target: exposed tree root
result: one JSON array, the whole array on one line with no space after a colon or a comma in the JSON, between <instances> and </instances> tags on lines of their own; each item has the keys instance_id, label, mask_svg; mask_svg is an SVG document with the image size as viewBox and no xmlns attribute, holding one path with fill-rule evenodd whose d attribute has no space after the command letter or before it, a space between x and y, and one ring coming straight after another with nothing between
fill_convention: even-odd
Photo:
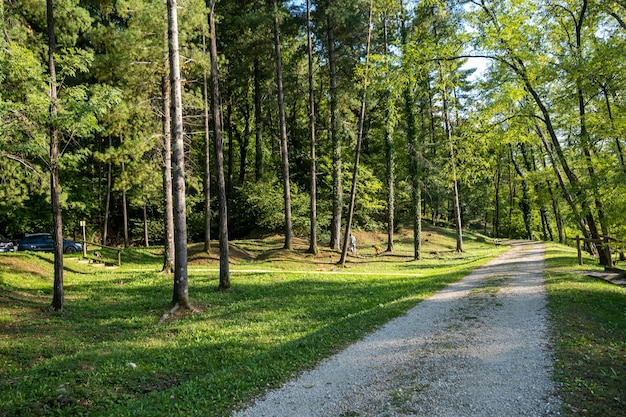
<instances>
[{"instance_id":1,"label":"exposed tree root","mask_svg":"<svg viewBox=\"0 0 626 417\"><path fill-rule=\"evenodd\" d=\"M169 317L174 315L179 309L183 309L188 310L192 313L197 313L201 312L189 303L186 303L182 305L181 304L177 302L171 309L163 314L159 320L158 325L163 324Z\"/></svg>"}]
</instances>

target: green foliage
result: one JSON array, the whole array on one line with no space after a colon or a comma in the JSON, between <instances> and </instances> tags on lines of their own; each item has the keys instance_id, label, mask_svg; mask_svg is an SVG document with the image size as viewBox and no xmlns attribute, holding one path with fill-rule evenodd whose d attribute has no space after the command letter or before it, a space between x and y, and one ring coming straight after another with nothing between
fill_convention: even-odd
<instances>
[{"instance_id":1,"label":"green foliage","mask_svg":"<svg viewBox=\"0 0 626 417\"><path fill-rule=\"evenodd\" d=\"M234 236L245 236L252 232L264 234L284 232L284 216L283 212L284 202L282 185L277 181L266 181L264 182L249 183L242 187L237 188L236 193L229 208L229 216ZM303 235L307 232L309 225L308 211L310 200L308 194L300 191L296 185L292 183L291 197L292 201L292 221L294 233L298 235Z\"/></svg>"}]
</instances>

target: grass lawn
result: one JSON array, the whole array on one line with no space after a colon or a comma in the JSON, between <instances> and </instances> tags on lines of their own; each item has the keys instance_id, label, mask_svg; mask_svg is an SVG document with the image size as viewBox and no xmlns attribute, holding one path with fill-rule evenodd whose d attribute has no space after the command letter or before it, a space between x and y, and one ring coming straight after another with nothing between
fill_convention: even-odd
<instances>
[{"instance_id":1,"label":"grass lawn","mask_svg":"<svg viewBox=\"0 0 626 417\"><path fill-rule=\"evenodd\" d=\"M564 403L563 416L575 416L622 417L626 415L626 289L586 275L584 271L603 270L596 266L597 261L586 258L582 267L577 265L576 250L558 245L549 245L546 252L547 283L556 361L555 378L559 384Z\"/></svg>"},{"instance_id":2,"label":"grass lawn","mask_svg":"<svg viewBox=\"0 0 626 417\"><path fill-rule=\"evenodd\" d=\"M254 396L279 385L300 370L308 368L396 316L452 281L457 280L506 248L497 248L479 235L466 235L466 254L456 254L453 233L440 228L425 231L425 259L419 262L411 261L412 249L410 236L399 236L395 252L375 257L372 245L380 242L378 235L358 235L360 247L358 257L349 257L346 269L335 266L340 254L324 250L316 257L305 253L306 242L298 240L295 251L283 251L280 237L233 242L231 267L233 291L215 292L218 283L217 258L198 251L199 244L189 247L189 288L191 301L201 313L179 314L159 326L158 321L172 297L172 277L158 274L162 261L159 249L131 249L124 252L120 268L98 268L65 258L65 310L59 314L46 311L52 299L52 255L21 253L0 255L0 416L62 415L145 416L185 415L224 416Z\"/></svg>"},{"instance_id":3,"label":"grass lawn","mask_svg":"<svg viewBox=\"0 0 626 417\"><path fill-rule=\"evenodd\" d=\"M295 251L283 251L280 237L234 241L231 252L232 291L217 292L218 276L216 255L202 254L197 244L190 247L189 266L189 298L200 313L179 313L159 326L158 321L167 308L172 295L172 277L158 274L162 261L159 248L125 250L120 268L98 268L65 258L65 311L55 314L46 310L52 299L52 255L25 253L0 255L0 416L174 416L225 416L251 398L281 384L297 372L310 367L401 313L446 285L457 280L502 251L480 235L465 234L465 254L454 254L454 233L443 229L428 229L424 237L424 261L412 261L411 236L399 235L395 252L375 257L371 245L382 243L379 235L359 234L359 257L350 257L344 270L335 265L340 255L326 250L315 257L306 253L306 242L298 240ZM623 408L624 388L625 290L569 273L576 261L575 254L555 245L548 248L549 289L560 377L569 410L589 410L587 415L617 415ZM580 394L573 389L584 389L590 405L576 402ZM607 408L599 414L591 406L601 398ZM598 335L594 319L606 326ZM591 292L599 301L589 304L587 292ZM598 358L584 366L597 351ZM610 393L603 387L616 386Z\"/></svg>"}]
</instances>

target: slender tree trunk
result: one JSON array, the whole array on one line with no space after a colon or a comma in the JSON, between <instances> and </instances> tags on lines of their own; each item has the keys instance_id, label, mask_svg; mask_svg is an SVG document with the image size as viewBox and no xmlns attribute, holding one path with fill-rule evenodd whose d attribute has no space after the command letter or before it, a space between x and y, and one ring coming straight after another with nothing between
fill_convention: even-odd
<instances>
[{"instance_id":1,"label":"slender tree trunk","mask_svg":"<svg viewBox=\"0 0 626 417\"><path fill-rule=\"evenodd\" d=\"M244 109L244 127L243 138L239 136L239 153L240 157L239 172L239 178L238 180L240 185L244 184L246 178L247 162L247 152L249 143L250 131L250 110L249 101L247 93L246 93Z\"/></svg>"},{"instance_id":2,"label":"slender tree trunk","mask_svg":"<svg viewBox=\"0 0 626 417\"><path fill-rule=\"evenodd\" d=\"M54 265L54 283L53 298L50 309L54 311L59 311L63 310L64 304L64 291L63 250L62 217L60 197L59 178L59 133L56 127L57 107L57 87L56 70L54 56L56 49L56 43L53 11L54 9L53 0L47 0L48 59L50 82L50 108L49 106L50 120L49 134L50 136L50 168L52 215L53 221Z\"/></svg>"},{"instance_id":3,"label":"slender tree trunk","mask_svg":"<svg viewBox=\"0 0 626 417\"><path fill-rule=\"evenodd\" d=\"M103 234L101 242L102 246L107 244L108 230L108 224L110 213L110 205L112 189L112 163L110 159L107 164L107 190L105 212L103 228ZM112 147L112 139L109 135L109 149L113 148Z\"/></svg>"},{"instance_id":4,"label":"slender tree trunk","mask_svg":"<svg viewBox=\"0 0 626 417\"><path fill-rule=\"evenodd\" d=\"M178 35L177 0L167 0L168 12L170 77L172 97L171 109L173 117L172 122L173 157L173 189L175 262L174 281L174 287L172 305L192 309L189 303L188 290L187 245L186 202L184 136L182 106L182 90L180 68L180 61Z\"/></svg>"},{"instance_id":5,"label":"slender tree trunk","mask_svg":"<svg viewBox=\"0 0 626 417\"><path fill-rule=\"evenodd\" d=\"M257 182L261 180L263 176L263 133L262 110L261 106L262 98L260 80L261 76L259 60L257 56L254 61L254 80L255 130L255 177Z\"/></svg>"},{"instance_id":6,"label":"slender tree trunk","mask_svg":"<svg viewBox=\"0 0 626 417\"><path fill-rule=\"evenodd\" d=\"M211 185L210 166L210 156L211 144L209 120L209 107L207 70L203 70L203 111L204 133L204 179L203 183L204 201L204 244L203 249L205 253L210 253L211 227L211 194L210 189ZM202 38L203 51L206 55L206 37L203 29Z\"/></svg>"},{"instance_id":7,"label":"slender tree trunk","mask_svg":"<svg viewBox=\"0 0 626 417\"><path fill-rule=\"evenodd\" d=\"M317 206L316 163L316 144L315 125L316 121L314 80L313 75L313 51L312 38L311 21L310 0L306 0L307 27L307 41L308 63L309 99L309 116L310 162L310 241L309 252L315 255L318 253L317 240Z\"/></svg>"},{"instance_id":8,"label":"slender tree trunk","mask_svg":"<svg viewBox=\"0 0 626 417\"><path fill-rule=\"evenodd\" d=\"M493 223L493 237L500 237L500 197L501 171L501 159L499 155L497 157L496 175L495 188L495 204Z\"/></svg>"},{"instance_id":9,"label":"slender tree trunk","mask_svg":"<svg viewBox=\"0 0 626 417\"><path fill-rule=\"evenodd\" d=\"M127 197L126 184L122 190L122 203L123 225L124 245L125 249L129 247L129 229L128 224L129 226L128 212ZM125 172L125 162L124 160L125 156L122 156L121 165L121 170L123 176ZM120 134L120 145L124 144L124 140L122 134Z\"/></svg>"},{"instance_id":10,"label":"slender tree trunk","mask_svg":"<svg viewBox=\"0 0 626 417\"><path fill-rule=\"evenodd\" d=\"M277 0L274 0L274 42L276 57L276 74L278 93L279 127L280 135L280 143L282 166L284 197L285 235L284 249L292 249L292 241L293 237L292 226L291 199L290 180L287 131L286 124L284 102L282 67L282 61L280 45L280 38L278 16L278 9Z\"/></svg>"},{"instance_id":11,"label":"slender tree trunk","mask_svg":"<svg viewBox=\"0 0 626 417\"><path fill-rule=\"evenodd\" d=\"M403 94L404 98L404 110L407 126L406 128L407 144L409 159L409 168L411 188L411 207L410 211L413 222L413 238L414 260L422 260L421 238L422 224L421 193L421 185L420 154L419 145L417 137L417 129L414 111L414 102L411 87L407 85L404 90ZM422 110L422 119L424 118ZM433 207L433 213L436 211Z\"/></svg>"},{"instance_id":12,"label":"slender tree trunk","mask_svg":"<svg viewBox=\"0 0 626 417\"><path fill-rule=\"evenodd\" d=\"M580 130L580 137L582 144L583 153L589 175L593 181L596 177L591 154L591 149L593 145L590 142L589 133L587 129L586 114L586 107L581 77L577 77L575 82L578 101ZM582 0L581 9L578 18L574 17L575 22L576 46L574 53L579 65L582 65L582 35L583 23L587 12L588 0ZM604 218L602 202L595 196L594 200L598 214L598 218L603 234L607 236L608 232L606 222ZM600 238L593 215L590 210L585 210L587 214L587 220L592 237L596 240ZM605 250L601 249L598 254L601 265L609 265Z\"/></svg>"},{"instance_id":13,"label":"slender tree trunk","mask_svg":"<svg viewBox=\"0 0 626 417\"><path fill-rule=\"evenodd\" d=\"M226 104L226 128L228 143L227 153L228 157L226 179L227 195L228 197L232 196L233 186L233 164L234 160L233 155L233 134L232 111L232 97L228 97ZM226 89L226 94L229 95L229 88Z\"/></svg>"},{"instance_id":14,"label":"slender tree trunk","mask_svg":"<svg viewBox=\"0 0 626 417\"><path fill-rule=\"evenodd\" d=\"M365 73L363 81L358 133L352 182L351 193L347 222L344 237L342 253L339 264L344 267L347 256L348 245L350 237L355 204L357 182L358 180L358 172L361 148L363 140L364 130L364 124L366 107L368 76L368 71L371 37L373 4L372 0L370 0L369 11L368 30L366 44L365 69Z\"/></svg>"},{"instance_id":15,"label":"slender tree trunk","mask_svg":"<svg viewBox=\"0 0 626 417\"><path fill-rule=\"evenodd\" d=\"M228 212L226 186L224 171L223 144L223 133L221 111L222 104L219 86L219 79L216 31L214 13L215 0L210 0L207 4L209 11L210 52L211 60L211 74L213 94L214 143L215 147L217 180L219 207L219 233L220 255L220 276L218 289L223 290L231 289L229 263Z\"/></svg>"},{"instance_id":16,"label":"slender tree trunk","mask_svg":"<svg viewBox=\"0 0 626 417\"><path fill-rule=\"evenodd\" d=\"M551 182L548 179L546 182L546 186L548 190L551 200L552 207L557 228L559 243L564 244L566 243L563 229L564 229L559 207L558 201L557 201L553 191ZM545 169L545 160L543 160L544 166Z\"/></svg>"},{"instance_id":17,"label":"slender tree trunk","mask_svg":"<svg viewBox=\"0 0 626 417\"><path fill-rule=\"evenodd\" d=\"M391 96L390 91L385 91L385 98L386 106L385 111L385 147L387 198L387 251L391 253L394 249L394 237L395 191L394 187L395 183L395 165L393 147L393 131L391 117ZM384 55L388 58L388 39L387 18L385 15L383 21L384 45Z\"/></svg>"},{"instance_id":18,"label":"slender tree trunk","mask_svg":"<svg viewBox=\"0 0 626 417\"><path fill-rule=\"evenodd\" d=\"M163 109L162 127L163 133L163 185L164 207L164 261L162 271L164 273L170 274L174 272L175 258L174 235L173 204L172 163L171 128L171 90L169 80L169 71L168 69L162 81Z\"/></svg>"},{"instance_id":19,"label":"slender tree trunk","mask_svg":"<svg viewBox=\"0 0 626 417\"><path fill-rule=\"evenodd\" d=\"M515 170L517 174L521 179L522 187L522 198L519 204L520 208L522 211L527 237L528 240L532 240L532 214L530 202L529 187L527 179L525 173L521 169L516 159L514 154L512 145L509 145L510 156Z\"/></svg>"},{"instance_id":20,"label":"slender tree trunk","mask_svg":"<svg viewBox=\"0 0 626 417\"><path fill-rule=\"evenodd\" d=\"M447 94L447 90L445 85L442 86L443 100L443 111L445 128L450 151L450 156L453 186L454 212L456 227L456 252L463 252L463 241L462 232L461 213L460 206L459 189L456 171L456 166L454 148L452 137L452 131L449 114ZM439 66L442 82L443 84L443 71L440 62Z\"/></svg>"},{"instance_id":21,"label":"slender tree trunk","mask_svg":"<svg viewBox=\"0 0 626 417\"><path fill-rule=\"evenodd\" d=\"M413 222L413 238L414 260L422 260L421 237L422 228L421 185L420 152L417 135L417 127L414 112L414 96L412 90L411 81L408 81L403 91L404 105L404 110L406 121L406 129L407 143L409 158L409 171L411 179L411 207L410 211ZM408 30L405 17L403 14L401 31L402 43L403 47L408 47ZM420 107L422 126L425 124L424 105ZM408 71L406 75L408 80L412 79L412 74ZM433 224L435 224L434 215L433 215ZM433 214L435 210L433 206Z\"/></svg>"},{"instance_id":22,"label":"slender tree trunk","mask_svg":"<svg viewBox=\"0 0 626 417\"><path fill-rule=\"evenodd\" d=\"M146 247L149 247L149 238L148 223L147 208L145 202L143 205L143 215L144 235L144 243Z\"/></svg>"},{"instance_id":23,"label":"slender tree trunk","mask_svg":"<svg viewBox=\"0 0 626 417\"><path fill-rule=\"evenodd\" d=\"M328 45L328 56L330 72L330 131L332 146L332 178L333 182L332 191L332 214L330 231L331 235L330 240L330 249L338 249L340 246L341 222L343 201L342 178L342 145L339 133L338 106L337 76L335 50L334 25L332 11L329 10L327 17L328 29L327 37ZM329 0L329 9L333 6Z\"/></svg>"},{"instance_id":24,"label":"slender tree trunk","mask_svg":"<svg viewBox=\"0 0 626 417\"><path fill-rule=\"evenodd\" d=\"M516 191L515 186L514 179L511 173L511 164L508 164L508 172L509 194L509 199L508 222L508 231L507 236L510 240L512 236L512 217L514 202Z\"/></svg>"}]
</instances>

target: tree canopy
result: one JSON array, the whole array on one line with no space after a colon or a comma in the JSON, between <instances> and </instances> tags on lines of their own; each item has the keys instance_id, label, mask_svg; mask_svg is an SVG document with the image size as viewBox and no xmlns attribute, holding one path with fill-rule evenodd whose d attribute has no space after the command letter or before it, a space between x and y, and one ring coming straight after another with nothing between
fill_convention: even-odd
<instances>
[{"instance_id":1,"label":"tree canopy","mask_svg":"<svg viewBox=\"0 0 626 417\"><path fill-rule=\"evenodd\" d=\"M424 221L457 227L462 251L462 228L474 227L496 237L563 240L573 236L626 238L625 94L626 4L613 0L518 0L420 1L378 0L370 1L312 0L309 16L305 1L178 0L178 10L187 232L189 241L218 235L219 216L228 215L228 235L234 237L263 233L311 236L311 223L316 229L315 242L337 248L346 224L357 141L361 140L352 229L389 231L388 250L393 250L393 230L402 227L415 229L415 258L419 260L420 224ZM165 243L163 181L164 153L164 84L169 76L166 3L159 0L55 0L57 113L51 117L46 12L44 2L2 2L0 10L0 233L18 238L26 233L53 230L50 194L50 127L56 128L59 141L59 197L65 235L78 234L80 220L86 220L90 239L107 245ZM223 152L224 192L228 213L206 208L218 207L218 177L212 164L220 150L206 145L217 133ZM219 81L219 100L206 84ZM215 41L213 59L206 46Z\"/></svg>"}]
</instances>

